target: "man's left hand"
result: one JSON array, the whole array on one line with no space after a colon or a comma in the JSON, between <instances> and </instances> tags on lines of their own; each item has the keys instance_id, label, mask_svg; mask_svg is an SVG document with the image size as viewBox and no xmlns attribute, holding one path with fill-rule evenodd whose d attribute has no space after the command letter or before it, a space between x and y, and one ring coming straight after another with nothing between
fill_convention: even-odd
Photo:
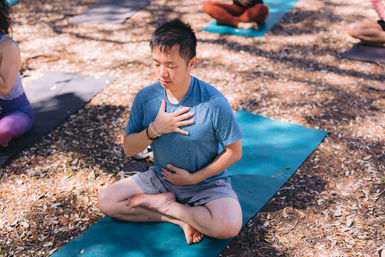
<instances>
[{"instance_id":1,"label":"man's left hand","mask_svg":"<svg viewBox=\"0 0 385 257\"><path fill-rule=\"evenodd\" d=\"M187 185L194 184L198 183L195 180L194 174L193 174L188 171L187 170L176 167L168 163L167 168L172 171L174 172L171 172L164 168L162 168L162 172L161 172L165 179L172 183L176 185Z\"/></svg>"}]
</instances>

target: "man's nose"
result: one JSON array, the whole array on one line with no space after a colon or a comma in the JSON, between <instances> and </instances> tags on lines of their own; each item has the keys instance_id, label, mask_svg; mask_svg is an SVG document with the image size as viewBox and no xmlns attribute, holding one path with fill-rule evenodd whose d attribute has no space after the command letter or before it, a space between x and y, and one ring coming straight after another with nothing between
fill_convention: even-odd
<instances>
[{"instance_id":1,"label":"man's nose","mask_svg":"<svg viewBox=\"0 0 385 257\"><path fill-rule=\"evenodd\" d=\"M162 66L159 68L159 73L160 77L165 78L169 77L168 76L168 72L166 67Z\"/></svg>"}]
</instances>

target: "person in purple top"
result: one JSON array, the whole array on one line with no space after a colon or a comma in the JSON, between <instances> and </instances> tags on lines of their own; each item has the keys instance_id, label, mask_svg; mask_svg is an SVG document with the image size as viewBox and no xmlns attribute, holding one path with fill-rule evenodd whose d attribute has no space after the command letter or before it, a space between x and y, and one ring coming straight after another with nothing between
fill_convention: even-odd
<instances>
[{"instance_id":1,"label":"person in purple top","mask_svg":"<svg viewBox=\"0 0 385 257\"><path fill-rule=\"evenodd\" d=\"M372 5L380 19L377 22L373 21L366 21L355 23L348 27L348 33L353 37L360 39L364 43L374 45L385 46L385 6L382 0L371 0Z\"/></svg>"},{"instance_id":2,"label":"person in purple top","mask_svg":"<svg viewBox=\"0 0 385 257\"><path fill-rule=\"evenodd\" d=\"M224 96L212 86L194 77L190 73L196 62L196 37L190 26L177 19L160 25L153 34L150 43L154 70L159 81L140 90L134 99L125 131L123 144L126 155L132 156L144 150L150 143L154 154L154 166L144 173L139 173L111 185L100 193L98 199L98 207L107 216L131 222L170 222L180 226L183 230L188 244L199 243L205 235L217 238L228 238L238 235L242 225L242 213L237 195L231 186L230 175L226 169L241 158L242 152L241 139L243 135L235 119L232 109Z\"/></svg>"},{"instance_id":3,"label":"person in purple top","mask_svg":"<svg viewBox=\"0 0 385 257\"><path fill-rule=\"evenodd\" d=\"M33 117L32 108L24 92L19 71L21 67L21 61L20 52L17 43L9 37L9 35L11 28L10 9L7 0L0 0L0 145L6 147L13 137L17 137L25 133L32 127L33 121Z\"/></svg>"}]
</instances>

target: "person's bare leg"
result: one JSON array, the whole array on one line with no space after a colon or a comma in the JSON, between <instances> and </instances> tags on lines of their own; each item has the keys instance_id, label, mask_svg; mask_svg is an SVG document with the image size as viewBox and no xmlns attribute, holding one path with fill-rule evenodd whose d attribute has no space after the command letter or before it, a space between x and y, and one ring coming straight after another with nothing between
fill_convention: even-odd
<instances>
[{"instance_id":1,"label":"person's bare leg","mask_svg":"<svg viewBox=\"0 0 385 257\"><path fill-rule=\"evenodd\" d=\"M131 208L128 214L118 217L114 218L131 222L167 222L172 223L181 227L184 232L187 244L195 244L200 242L203 238L203 234L198 231L188 224L169 216L161 214L155 211L141 207L134 207L136 208Z\"/></svg>"},{"instance_id":2,"label":"person's bare leg","mask_svg":"<svg viewBox=\"0 0 385 257\"><path fill-rule=\"evenodd\" d=\"M239 16L243 13L245 9L236 5L232 4L227 4L219 2L211 1L206 1L203 5L203 11L209 15L217 21L217 24L222 25L226 25L234 27L238 27L238 25L240 21Z\"/></svg>"},{"instance_id":3,"label":"person's bare leg","mask_svg":"<svg viewBox=\"0 0 385 257\"><path fill-rule=\"evenodd\" d=\"M174 218L146 208L138 207L133 208L129 205L131 197L138 194L143 194L143 192L138 185L134 182L132 178L127 178L111 185L105 189L99 194L98 201L98 208L106 215L118 219L131 222L169 222L180 226L183 230L188 244L201 242L203 236L201 233L188 224ZM175 201L175 197L172 193L163 195L162 202Z\"/></svg>"},{"instance_id":4,"label":"person's bare leg","mask_svg":"<svg viewBox=\"0 0 385 257\"><path fill-rule=\"evenodd\" d=\"M267 5L263 4L258 4L248 9L243 13L239 16L240 22L238 25L239 28L242 28L258 30L259 29L259 25L257 24L262 24L266 19L267 18L269 13L269 9Z\"/></svg>"},{"instance_id":5,"label":"person's bare leg","mask_svg":"<svg viewBox=\"0 0 385 257\"><path fill-rule=\"evenodd\" d=\"M164 194L153 195L139 194L134 196L128 204L129 206L134 208L139 206L153 210L167 216L175 218L187 224L189 224L197 230L206 235L217 238L230 238L237 235L242 225L242 213L240 205L237 200L230 198L224 198L215 200L208 203L204 206L197 206L193 207L181 204L171 199L170 195L171 193L162 193Z\"/></svg>"},{"instance_id":6,"label":"person's bare leg","mask_svg":"<svg viewBox=\"0 0 385 257\"><path fill-rule=\"evenodd\" d=\"M378 23L371 21L363 21L365 22L356 23L349 26L347 30L349 35L355 38L357 38L368 44L379 45L385 46L385 31L383 31L381 27Z\"/></svg>"},{"instance_id":7,"label":"person's bare leg","mask_svg":"<svg viewBox=\"0 0 385 257\"><path fill-rule=\"evenodd\" d=\"M188 224L172 217L160 213L156 211L139 206L133 207L131 198L127 200L123 203L127 206L127 212L123 215L114 218L131 222L167 222L175 224L181 227L184 232L186 240L188 244L199 243L203 238L203 234L198 231ZM145 195L151 198L155 198L160 202L175 201L175 197L173 193L166 193L158 195Z\"/></svg>"}]
</instances>

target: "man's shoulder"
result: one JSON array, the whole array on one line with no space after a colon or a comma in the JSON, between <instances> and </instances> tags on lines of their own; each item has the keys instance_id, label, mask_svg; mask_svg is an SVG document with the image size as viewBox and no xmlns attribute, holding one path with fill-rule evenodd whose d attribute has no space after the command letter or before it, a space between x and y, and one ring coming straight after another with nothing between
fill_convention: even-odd
<instances>
[{"instance_id":1,"label":"man's shoulder","mask_svg":"<svg viewBox=\"0 0 385 257\"><path fill-rule=\"evenodd\" d=\"M204 102L206 106L211 106L209 107L212 112L221 112L227 110L232 110L228 101L226 97L216 88L208 83L205 82L201 80L197 79L201 93L202 98L202 102Z\"/></svg>"},{"instance_id":2,"label":"man's shoulder","mask_svg":"<svg viewBox=\"0 0 385 257\"><path fill-rule=\"evenodd\" d=\"M152 91L156 90L154 91L160 91L162 87L160 83L161 82L156 82L154 83L144 87L140 90L139 91L138 93L148 93L150 91L154 92Z\"/></svg>"},{"instance_id":3,"label":"man's shoulder","mask_svg":"<svg viewBox=\"0 0 385 257\"><path fill-rule=\"evenodd\" d=\"M157 82L150 85L143 87L145 88L140 89L136 96L136 98L141 100L142 101L147 101L156 97L161 93L162 87L159 82Z\"/></svg>"},{"instance_id":4,"label":"man's shoulder","mask_svg":"<svg viewBox=\"0 0 385 257\"><path fill-rule=\"evenodd\" d=\"M214 99L218 97L222 97L225 98L223 94L216 88L210 84L199 79L195 78L193 79L196 79L197 83L199 86L199 88L204 96L205 96L211 99Z\"/></svg>"}]
</instances>

